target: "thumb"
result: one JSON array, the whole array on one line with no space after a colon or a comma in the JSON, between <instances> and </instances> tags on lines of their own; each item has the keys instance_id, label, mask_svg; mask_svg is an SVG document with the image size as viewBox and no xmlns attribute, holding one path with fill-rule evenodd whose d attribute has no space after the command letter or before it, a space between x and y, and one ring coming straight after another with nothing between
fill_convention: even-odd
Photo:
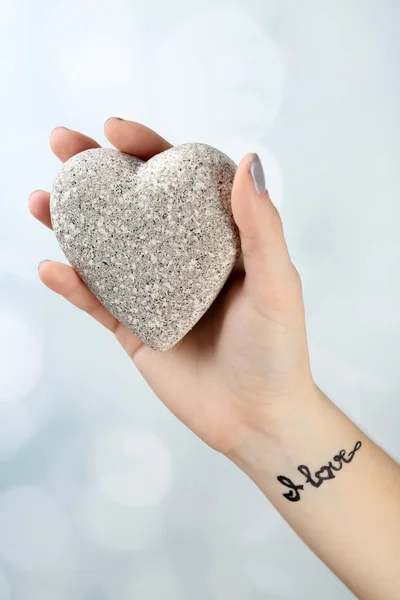
<instances>
[{"instance_id":1,"label":"thumb","mask_svg":"<svg viewBox=\"0 0 400 600\"><path fill-rule=\"evenodd\" d=\"M248 154L243 158L238 167L233 185L231 202L233 215L240 233L244 267L246 275L245 284L253 300L262 303L271 298L271 293L277 292L280 297L285 288L283 284L292 282L299 279L298 274L290 258L284 235L281 218L266 189L265 177L261 161L257 154Z\"/></svg>"}]
</instances>

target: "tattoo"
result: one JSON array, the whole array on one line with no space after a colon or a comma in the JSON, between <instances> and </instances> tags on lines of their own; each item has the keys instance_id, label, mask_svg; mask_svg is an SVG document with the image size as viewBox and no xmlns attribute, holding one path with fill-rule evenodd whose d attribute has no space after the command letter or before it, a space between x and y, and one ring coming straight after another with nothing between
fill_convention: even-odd
<instances>
[{"instance_id":1,"label":"tattoo","mask_svg":"<svg viewBox=\"0 0 400 600\"><path fill-rule=\"evenodd\" d=\"M324 481L335 478L334 472L340 471L343 467L343 463L350 463L353 459L356 452L362 445L361 441L357 441L353 450L349 451L347 455L345 450L340 450L327 465L322 466L313 476L310 470L306 465L299 465L298 470L305 478L305 482L316 488L320 487ZM290 490L282 495L290 501L295 502L300 500L301 496L299 490L304 490L304 485L296 485L292 480L285 476L279 475L277 477L278 481L288 488Z\"/></svg>"}]
</instances>

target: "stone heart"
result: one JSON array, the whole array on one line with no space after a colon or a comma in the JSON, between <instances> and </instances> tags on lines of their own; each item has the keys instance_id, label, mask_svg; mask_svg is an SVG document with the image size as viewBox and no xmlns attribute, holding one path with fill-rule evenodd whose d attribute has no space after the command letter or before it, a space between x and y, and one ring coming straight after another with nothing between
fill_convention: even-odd
<instances>
[{"instance_id":1,"label":"stone heart","mask_svg":"<svg viewBox=\"0 0 400 600\"><path fill-rule=\"evenodd\" d=\"M50 204L52 225L58 241L68 260L101 303L122 323L153 349L167 350L177 343L195 324L207 310L218 294L235 264L240 252L239 237L230 209L230 197L236 166L225 154L205 144L184 144L163 152L146 162L110 148L87 150L75 156L64 164L54 182Z\"/></svg>"}]
</instances>

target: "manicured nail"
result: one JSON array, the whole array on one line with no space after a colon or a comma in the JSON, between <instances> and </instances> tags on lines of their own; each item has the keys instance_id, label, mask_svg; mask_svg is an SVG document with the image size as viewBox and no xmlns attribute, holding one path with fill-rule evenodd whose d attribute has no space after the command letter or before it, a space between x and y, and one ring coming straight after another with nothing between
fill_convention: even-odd
<instances>
[{"instance_id":1,"label":"manicured nail","mask_svg":"<svg viewBox=\"0 0 400 600\"><path fill-rule=\"evenodd\" d=\"M250 171L256 191L259 195L263 195L266 191L266 187L265 178L263 167L260 159L258 154L254 153L250 163Z\"/></svg>"},{"instance_id":2,"label":"manicured nail","mask_svg":"<svg viewBox=\"0 0 400 600\"><path fill-rule=\"evenodd\" d=\"M38 271L42 265L48 262L52 262L50 260L46 259L44 260L42 260L38 265Z\"/></svg>"}]
</instances>

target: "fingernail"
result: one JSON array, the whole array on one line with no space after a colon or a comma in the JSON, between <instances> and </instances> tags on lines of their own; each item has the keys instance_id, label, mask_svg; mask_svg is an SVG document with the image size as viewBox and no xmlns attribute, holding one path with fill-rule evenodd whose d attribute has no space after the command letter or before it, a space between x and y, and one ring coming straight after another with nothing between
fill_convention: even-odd
<instances>
[{"instance_id":1,"label":"fingernail","mask_svg":"<svg viewBox=\"0 0 400 600\"><path fill-rule=\"evenodd\" d=\"M44 260L42 260L38 265L38 271L42 265L48 262L52 262L50 260L46 259Z\"/></svg>"},{"instance_id":2,"label":"fingernail","mask_svg":"<svg viewBox=\"0 0 400 600\"><path fill-rule=\"evenodd\" d=\"M110 121L111 120L117 120L122 121L123 119L119 117L111 117L109 118L108 118L106 122Z\"/></svg>"},{"instance_id":3,"label":"fingernail","mask_svg":"<svg viewBox=\"0 0 400 600\"><path fill-rule=\"evenodd\" d=\"M249 166L250 171L257 194L262 195L266 192L266 188L265 177L263 167L260 159L258 154L254 153Z\"/></svg>"}]
</instances>

